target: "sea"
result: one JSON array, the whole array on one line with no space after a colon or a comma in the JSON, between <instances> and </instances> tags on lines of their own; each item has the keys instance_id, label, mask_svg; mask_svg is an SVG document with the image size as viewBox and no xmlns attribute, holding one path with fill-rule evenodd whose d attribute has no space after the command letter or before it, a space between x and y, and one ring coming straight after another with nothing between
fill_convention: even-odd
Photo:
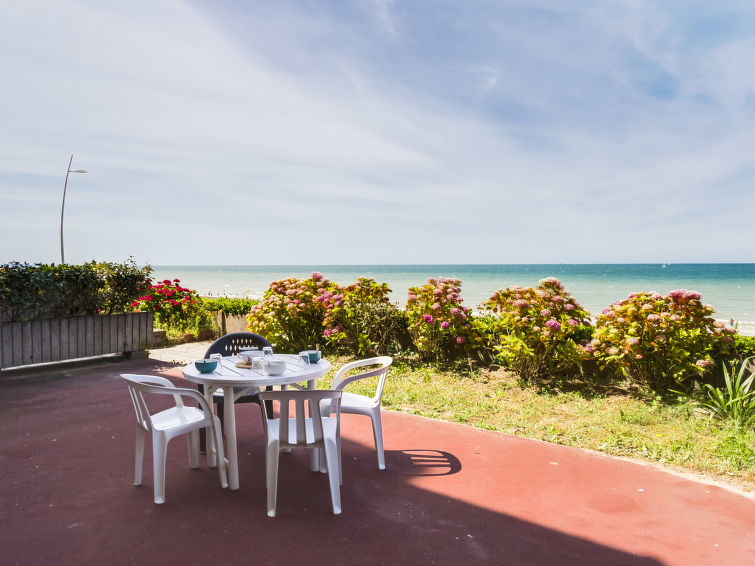
<instances>
[{"instance_id":1,"label":"sea","mask_svg":"<svg viewBox=\"0 0 755 566\"><path fill-rule=\"evenodd\" d=\"M493 264L471 265L332 265L208 266L168 265L152 266L154 280L180 279L182 284L204 296L261 298L272 281L289 277L306 278L316 271L340 285L352 284L360 277L370 277L381 283L386 282L392 290L392 299L401 306L405 304L409 287L422 285L431 277L457 278L461 281L464 304L474 309L499 289L513 285L536 286L539 280L546 277L557 277L580 304L594 316L615 301L625 298L632 292L653 291L665 294L672 290L682 288L700 292L704 303L711 304L715 310L714 316L728 324L734 321L742 334L755 335L755 263L687 263L681 264Z\"/></svg>"}]
</instances>

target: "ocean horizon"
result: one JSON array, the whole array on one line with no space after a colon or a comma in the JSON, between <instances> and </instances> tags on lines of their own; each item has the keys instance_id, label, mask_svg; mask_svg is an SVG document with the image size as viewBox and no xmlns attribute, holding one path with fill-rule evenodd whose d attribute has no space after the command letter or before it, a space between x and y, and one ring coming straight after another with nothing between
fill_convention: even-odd
<instances>
[{"instance_id":1,"label":"ocean horizon","mask_svg":"<svg viewBox=\"0 0 755 566\"><path fill-rule=\"evenodd\" d=\"M653 291L665 294L674 289L684 288L700 292L704 303L713 305L716 319L737 321L742 331L755 331L755 263L645 263L639 264L429 264L357 265L152 265L154 280L180 279L182 284L205 296L249 297L261 298L272 281L288 277L307 278L314 272L319 272L332 281L344 285L355 282L359 277L371 277L378 281L387 283L392 290L392 299L401 305L405 304L409 287L422 285L431 277L447 277L461 279L464 304L475 308L499 289L513 285L534 286L544 277L557 277L574 298L594 316L615 301L625 298L632 292Z\"/></svg>"}]
</instances>

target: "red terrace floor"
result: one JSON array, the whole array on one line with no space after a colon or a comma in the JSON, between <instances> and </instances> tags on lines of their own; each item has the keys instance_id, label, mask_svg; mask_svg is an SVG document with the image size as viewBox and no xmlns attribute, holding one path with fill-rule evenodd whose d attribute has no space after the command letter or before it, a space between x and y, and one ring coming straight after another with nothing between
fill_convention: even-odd
<instances>
[{"instance_id":1,"label":"red terrace floor","mask_svg":"<svg viewBox=\"0 0 755 566\"><path fill-rule=\"evenodd\" d=\"M367 419L344 415L343 515L331 515L326 476L309 471L305 453L282 456L277 518L266 518L261 422L255 404L238 407L241 489L236 492L220 489L215 469L188 470L185 443L179 439L169 446L166 504L153 504L150 447L146 450L144 486L133 488L134 414L119 373L159 373L180 381L180 368L152 360L130 360L50 371L47 375L8 380L8 374L0 375L0 470L0 517L1 563L29 565L208 564L443 564L736 565L755 564L755 499L646 466L579 450L392 412L384 413L387 471L377 471Z\"/></svg>"}]
</instances>

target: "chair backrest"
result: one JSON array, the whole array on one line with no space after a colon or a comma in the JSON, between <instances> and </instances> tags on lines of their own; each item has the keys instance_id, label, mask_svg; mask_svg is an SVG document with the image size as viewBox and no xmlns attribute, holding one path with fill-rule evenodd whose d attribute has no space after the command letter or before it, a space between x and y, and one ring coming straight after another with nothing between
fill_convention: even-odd
<instances>
[{"instance_id":1,"label":"chair backrest","mask_svg":"<svg viewBox=\"0 0 755 566\"><path fill-rule=\"evenodd\" d=\"M249 332L235 332L224 335L211 344L205 354L205 358L209 358L211 354L219 354L226 356L237 355L242 347L256 347L260 348L267 347L271 347L271 344L263 337L257 334Z\"/></svg>"},{"instance_id":2,"label":"chair backrest","mask_svg":"<svg viewBox=\"0 0 755 566\"><path fill-rule=\"evenodd\" d=\"M147 431L151 430L151 414L143 396L144 393L165 394L172 395L177 407L183 408L182 396L188 396L198 401L206 415L211 413L205 400L197 391L190 389L178 388L170 381L162 377L130 374L121 374L128 388L135 411L138 424Z\"/></svg>"},{"instance_id":3,"label":"chair backrest","mask_svg":"<svg viewBox=\"0 0 755 566\"><path fill-rule=\"evenodd\" d=\"M260 401L271 401L279 406L279 437L281 446L299 447L322 443L323 437L322 417L320 406L322 400L329 399L331 404L330 418L335 418L337 430L340 430L340 404L342 391L304 389L304 390L259 391ZM314 436L311 442L307 442L306 429L307 410L312 422ZM293 443L290 434L289 419L295 419L295 439ZM267 433L270 420L266 411L262 411L264 418L265 429ZM294 406L293 415L290 408L292 402Z\"/></svg>"},{"instance_id":4,"label":"chair backrest","mask_svg":"<svg viewBox=\"0 0 755 566\"><path fill-rule=\"evenodd\" d=\"M334 378L331 389L336 390L343 390L350 383L355 381L372 377L379 376L375 393L372 397L373 401L378 403L381 401L388 371L393 361L391 357L387 356L381 356L372 358L354 361L346 364L339 369ZM357 369L370 366L379 366L373 369L351 375L348 374Z\"/></svg>"}]
</instances>

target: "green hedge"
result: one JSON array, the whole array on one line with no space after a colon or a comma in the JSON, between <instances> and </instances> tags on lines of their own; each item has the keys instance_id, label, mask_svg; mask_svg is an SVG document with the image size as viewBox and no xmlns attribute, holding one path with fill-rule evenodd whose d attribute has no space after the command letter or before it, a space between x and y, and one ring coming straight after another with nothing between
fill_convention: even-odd
<instances>
[{"instance_id":1,"label":"green hedge","mask_svg":"<svg viewBox=\"0 0 755 566\"><path fill-rule=\"evenodd\" d=\"M130 259L123 263L91 262L80 265L33 264L12 262L0 266L0 320L19 322L36 319L127 312L130 305L149 284L150 266L139 267Z\"/></svg>"},{"instance_id":2,"label":"green hedge","mask_svg":"<svg viewBox=\"0 0 755 566\"><path fill-rule=\"evenodd\" d=\"M245 316L249 314L250 310L260 300L247 298L230 298L226 297L218 298L213 298L201 297L200 299L204 308L208 311L222 311L228 315L232 315Z\"/></svg>"}]
</instances>

